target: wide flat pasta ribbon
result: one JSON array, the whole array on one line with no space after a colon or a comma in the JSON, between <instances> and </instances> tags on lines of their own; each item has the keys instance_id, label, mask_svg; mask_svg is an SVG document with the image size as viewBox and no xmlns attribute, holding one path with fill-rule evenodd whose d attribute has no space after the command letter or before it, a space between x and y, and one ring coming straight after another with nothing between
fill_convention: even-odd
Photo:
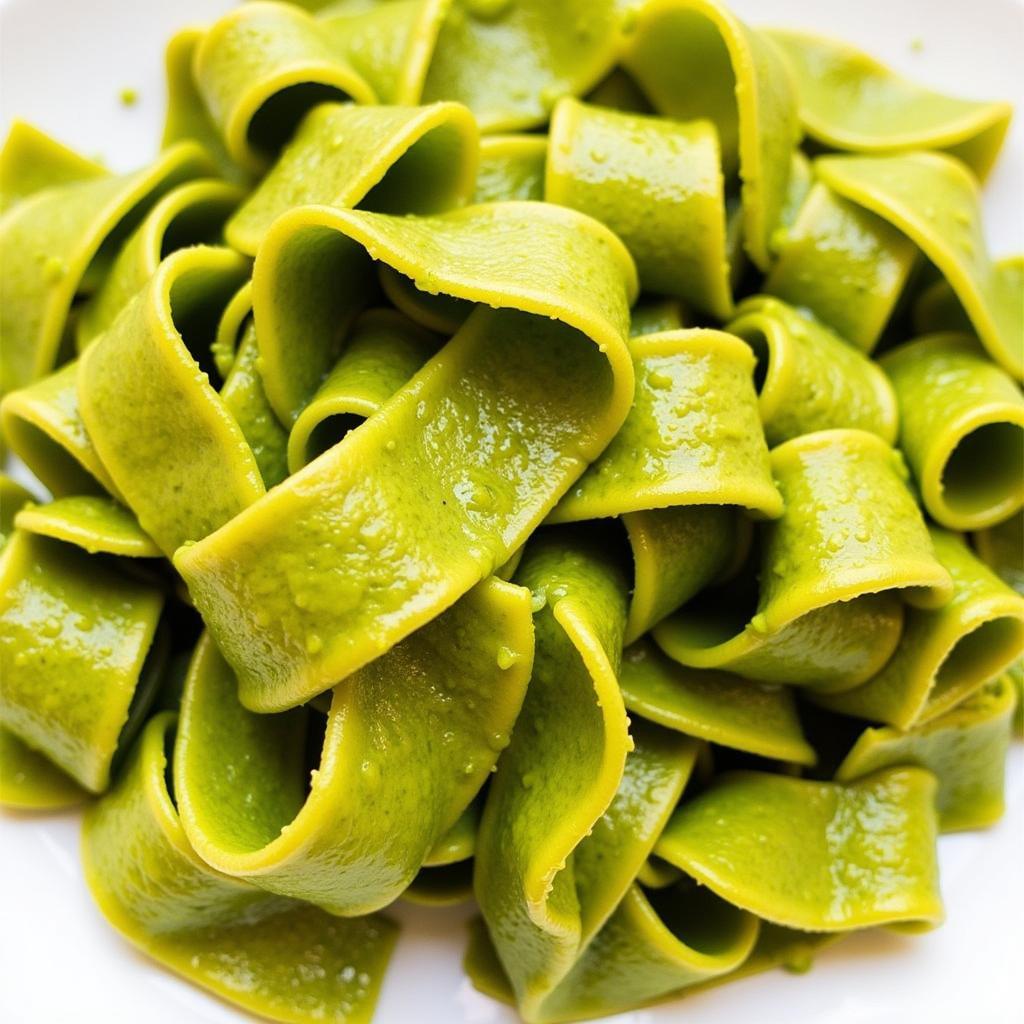
<instances>
[{"instance_id":1,"label":"wide flat pasta ribbon","mask_svg":"<svg viewBox=\"0 0 1024 1024\"><path fill-rule=\"evenodd\" d=\"M782 501L773 482L751 381L754 362L751 351L733 336L704 328L643 334L628 341L636 376L634 401L626 421L605 450L549 515L548 522L571 522L613 516L621 517L633 554L634 577L625 639L629 643L710 583L741 563L748 531L740 512L772 517L782 513Z\"/></svg>"},{"instance_id":2,"label":"wide flat pasta ribbon","mask_svg":"<svg viewBox=\"0 0 1024 1024\"><path fill-rule=\"evenodd\" d=\"M1024 399L1017 384L1000 367L993 365L975 339L967 335L945 333L928 336L885 353L880 364L893 382L901 412L900 444L917 481L925 508L938 523L957 530L981 529L1003 521L1024 507Z\"/></svg>"},{"instance_id":3,"label":"wide flat pasta ribbon","mask_svg":"<svg viewBox=\"0 0 1024 1024\"><path fill-rule=\"evenodd\" d=\"M891 318L919 258L919 251L912 241L882 217L838 195L819 180L808 190L791 223L776 238L777 256L763 284L764 291L810 313L837 332L840 337L870 354Z\"/></svg>"},{"instance_id":4,"label":"wide flat pasta ribbon","mask_svg":"<svg viewBox=\"0 0 1024 1024\"><path fill-rule=\"evenodd\" d=\"M870 682L844 693L812 694L812 699L833 710L904 729L931 721L1007 670L1024 652L1024 598L1012 591L971 552L958 535L934 527L931 532L936 555L953 579L953 598L941 608L909 608L903 638L894 655Z\"/></svg>"},{"instance_id":5,"label":"wide flat pasta ribbon","mask_svg":"<svg viewBox=\"0 0 1024 1024\"><path fill-rule=\"evenodd\" d=\"M15 526L27 532L76 545L91 554L101 553L134 558L155 558L161 555L160 549L142 530L134 516L114 499L98 495L77 495L57 499L42 505L33 505L22 508L15 517Z\"/></svg>"},{"instance_id":6,"label":"wide flat pasta ribbon","mask_svg":"<svg viewBox=\"0 0 1024 1024\"><path fill-rule=\"evenodd\" d=\"M78 361L73 361L34 383L5 395L0 405L0 427L12 450L55 497L88 494L121 494L101 461L83 423L77 393Z\"/></svg>"},{"instance_id":7,"label":"wide flat pasta ribbon","mask_svg":"<svg viewBox=\"0 0 1024 1024\"><path fill-rule=\"evenodd\" d=\"M999 154L1013 112L1010 103L967 100L943 95L907 80L853 46L838 40L790 30L766 30L765 34L782 50L795 77L802 124L810 137L827 149L878 154L915 150L942 150L960 158L983 180Z\"/></svg>"},{"instance_id":8,"label":"wide flat pasta ribbon","mask_svg":"<svg viewBox=\"0 0 1024 1024\"><path fill-rule=\"evenodd\" d=\"M353 281L369 253L408 275L421 287L511 308L477 308L453 340L363 426L208 538L176 553L176 564L224 655L238 674L242 703L254 710L282 710L321 693L438 614L511 555L622 424L633 391L633 370L623 336L636 278L627 252L605 228L575 212L542 203L496 203L423 219L316 207L300 209L278 219L261 249L254 276L255 313L268 396L276 409L293 414L304 405L337 354L325 342L353 313L354 294L334 284ZM299 321L289 314L296 300L307 313ZM530 405L530 424L519 416Z\"/></svg>"},{"instance_id":9,"label":"wide flat pasta ribbon","mask_svg":"<svg viewBox=\"0 0 1024 1024\"><path fill-rule=\"evenodd\" d=\"M816 760L816 754L802 733L792 687L764 686L718 671L687 668L669 659L648 639L643 639L625 649L619 679L625 705L630 711L662 726L714 743L760 756L793 764L812 765Z\"/></svg>"},{"instance_id":10,"label":"wide flat pasta ribbon","mask_svg":"<svg viewBox=\"0 0 1024 1024\"><path fill-rule=\"evenodd\" d=\"M784 60L772 43L745 25L716 0L649 0L627 23L627 40L622 62L658 112L682 121L708 117L718 129L727 180L739 172L743 217L743 243L753 262L763 270L771 263L772 237L785 205L794 149L800 134L795 91Z\"/></svg>"},{"instance_id":11,"label":"wide flat pasta ribbon","mask_svg":"<svg viewBox=\"0 0 1024 1024\"><path fill-rule=\"evenodd\" d=\"M145 532L170 556L183 542L201 539L265 492L254 456L239 427L189 350L206 352L224 306L248 274L248 261L227 249L196 247L172 254L109 329L81 357L77 381L82 420L103 463Z\"/></svg>"},{"instance_id":12,"label":"wide flat pasta ribbon","mask_svg":"<svg viewBox=\"0 0 1024 1024\"><path fill-rule=\"evenodd\" d=\"M111 765L119 746L130 741L132 729L140 725L158 678L165 645L154 642L164 598L157 587L134 579L73 546L16 529L0 555L0 673L4 681L0 698L0 724L92 793L102 792L109 782Z\"/></svg>"},{"instance_id":13,"label":"wide flat pasta ribbon","mask_svg":"<svg viewBox=\"0 0 1024 1024\"><path fill-rule=\"evenodd\" d=\"M478 203L511 200L543 200L548 138L527 133L483 136L480 141L478 170L473 202Z\"/></svg>"},{"instance_id":14,"label":"wide flat pasta ribbon","mask_svg":"<svg viewBox=\"0 0 1024 1024\"><path fill-rule=\"evenodd\" d=\"M874 432L891 445L896 441L899 416L896 395L884 372L864 355L812 317L778 300L764 295L747 298L736 310L736 318L727 325L727 330L750 344L757 358L755 379L759 384L759 408L767 442L773 446L801 435L832 428L855 428Z\"/></svg>"},{"instance_id":15,"label":"wide flat pasta ribbon","mask_svg":"<svg viewBox=\"0 0 1024 1024\"><path fill-rule=\"evenodd\" d=\"M227 240L237 250L254 256L273 219L299 205L320 204L343 208L360 207L380 212L431 214L462 204L473 195L479 137L473 117L465 107L455 103L438 103L422 107L322 104L308 112L274 165L227 225Z\"/></svg>"},{"instance_id":16,"label":"wide flat pasta ribbon","mask_svg":"<svg viewBox=\"0 0 1024 1024\"><path fill-rule=\"evenodd\" d=\"M933 771L938 781L936 800L941 831L950 831L988 827L1003 814L1005 765L1015 701L1015 690L1009 679L1003 677L927 723L905 732L889 727L865 729L837 769L836 780L843 782L889 767L913 764Z\"/></svg>"},{"instance_id":17,"label":"wide flat pasta ribbon","mask_svg":"<svg viewBox=\"0 0 1024 1024\"><path fill-rule=\"evenodd\" d=\"M905 234L943 274L963 307L990 357L1018 380L1024 378L1024 295L1020 276L1000 274L988 255L983 232L977 182L968 169L955 158L931 152L888 157L827 156L815 161L816 174L834 191L878 215Z\"/></svg>"},{"instance_id":18,"label":"wide flat pasta ribbon","mask_svg":"<svg viewBox=\"0 0 1024 1024\"><path fill-rule=\"evenodd\" d=\"M530 543L516 578L533 589L536 606L537 651L534 675L511 744L492 783L477 842L474 887L491 936L474 931L466 963L474 982L513 998L528 1021L559 1021L626 1008L732 968L744 958L756 936L756 921L725 909L714 936L690 934L674 915L664 919L634 882L692 771L698 747L694 741L646 723L638 725L632 745L615 677L625 619L625 577L600 551L601 538L561 529Z\"/></svg>"},{"instance_id":19,"label":"wide flat pasta ribbon","mask_svg":"<svg viewBox=\"0 0 1024 1024\"><path fill-rule=\"evenodd\" d=\"M941 605L951 597L952 583L948 571L937 561L920 512L905 485L900 457L874 434L852 430L830 430L797 438L772 450L772 467L786 506L781 518L762 527L760 583L754 613L746 626L735 622L746 602L727 592L717 598L709 591L699 608L686 607L654 628L654 637L665 652L685 665L698 668L723 668L749 678L831 691L849 689L871 678L888 660L900 639L903 615L899 596L928 608Z\"/></svg>"},{"instance_id":20,"label":"wide flat pasta ribbon","mask_svg":"<svg viewBox=\"0 0 1024 1024\"><path fill-rule=\"evenodd\" d=\"M252 714L239 705L235 678L208 637L200 642L186 683L175 763L175 788L185 831L197 853L217 869L268 890L312 902L338 915L353 916L384 907L406 889L434 846L453 825L486 780L509 737L524 696L534 657L529 592L495 579L480 585L444 614L344 682L334 691L320 758L308 795L304 792L306 709L270 716Z\"/></svg>"},{"instance_id":21,"label":"wide flat pasta ribbon","mask_svg":"<svg viewBox=\"0 0 1024 1024\"><path fill-rule=\"evenodd\" d=\"M93 289L126 235L162 193L182 182L212 172L212 164L195 143L182 143L165 151L147 169L118 176L70 151L32 127L16 121L0 154L0 176L5 196L14 201L0 221L0 248L4 261L0 299L0 394L30 383L55 367L73 299Z\"/></svg>"},{"instance_id":22,"label":"wide flat pasta ribbon","mask_svg":"<svg viewBox=\"0 0 1024 1024\"><path fill-rule=\"evenodd\" d=\"M668 823L654 850L658 856L677 866L725 900L776 924L812 932L842 931L882 924L906 923L936 925L943 919L935 844L938 820L934 806L936 779L930 772L913 766L884 770L848 784L825 783L756 772L739 772L722 775L694 799L683 802Z\"/></svg>"},{"instance_id":23,"label":"wide flat pasta ribbon","mask_svg":"<svg viewBox=\"0 0 1024 1024\"><path fill-rule=\"evenodd\" d=\"M1024 598L1024 511L994 526L973 534L974 546L980 558L1006 583ZM1024 737L1024 659L1021 659L1007 670L1007 676L1017 695L1017 704L1014 722L1014 731L1018 737Z\"/></svg>"},{"instance_id":24,"label":"wide flat pasta ribbon","mask_svg":"<svg viewBox=\"0 0 1024 1024\"><path fill-rule=\"evenodd\" d=\"M167 782L176 715L165 711L148 722L111 792L87 811L82 834L82 856L87 884L105 917L131 943L177 973L250 1012L300 1024L331 1020L347 1024L369 1024L397 927L381 914L346 921L309 905L286 900L212 870L192 852Z\"/></svg>"},{"instance_id":25,"label":"wide flat pasta ribbon","mask_svg":"<svg viewBox=\"0 0 1024 1024\"><path fill-rule=\"evenodd\" d=\"M44 810L61 808L77 804L86 798L86 792L44 755L28 746L14 733L0 724L0 806L26 810ZM33 500L33 495L10 477L0 473L0 551L6 544L14 531L14 520L18 511Z\"/></svg>"},{"instance_id":26,"label":"wide flat pasta ribbon","mask_svg":"<svg viewBox=\"0 0 1024 1024\"><path fill-rule=\"evenodd\" d=\"M620 52L621 0L562 0L558 5L542 0L453 0L440 31L426 77L423 94L425 100L453 99L470 107L484 132L518 131L543 125L560 95L583 95L611 70Z\"/></svg>"},{"instance_id":27,"label":"wide flat pasta ribbon","mask_svg":"<svg viewBox=\"0 0 1024 1024\"><path fill-rule=\"evenodd\" d=\"M625 242L636 262L642 290L676 296L717 319L726 319L733 310L727 254L725 194L717 134L710 121L677 122L666 118L616 112L565 98L557 104L551 118L544 199L587 213L608 226Z\"/></svg>"}]
</instances>

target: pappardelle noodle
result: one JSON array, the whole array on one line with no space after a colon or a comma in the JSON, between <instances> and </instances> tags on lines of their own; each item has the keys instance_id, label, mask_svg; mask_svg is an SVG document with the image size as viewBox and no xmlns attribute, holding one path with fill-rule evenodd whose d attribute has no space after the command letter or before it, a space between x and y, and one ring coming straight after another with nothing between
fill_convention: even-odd
<instances>
[{"instance_id":1,"label":"pappardelle noodle","mask_svg":"<svg viewBox=\"0 0 1024 1024\"><path fill-rule=\"evenodd\" d=\"M117 930L158 962L247 1011L280 1022L369 1022L400 927L387 909L401 899L436 906L475 901L464 966L474 985L537 1024L589 1019L655 1003L781 965L803 971L819 949L860 928L929 929L943 919L935 844L940 831L984 828L1002 816L1005 760L1024 679L1024 263L988 253L978 195L1005 138L1011 107L934 93L837 40L745 25L717 0L257 0L169 41L164 147L147 168L117 174L19 121L0 152L0 428L21 482L3 476L0 575L0 803L37 812L84 804L82 862L95 902Z\"/></svg>"}]
</instances>

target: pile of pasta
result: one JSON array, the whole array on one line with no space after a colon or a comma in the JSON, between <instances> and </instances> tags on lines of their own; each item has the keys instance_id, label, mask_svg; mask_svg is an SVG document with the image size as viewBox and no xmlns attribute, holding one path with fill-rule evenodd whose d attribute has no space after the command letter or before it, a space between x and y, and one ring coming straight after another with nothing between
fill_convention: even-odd
<instances>
[{"instance_id":1,"label":"pile of pasta","mask_svg":"<svg viewBox=\"0 0 1024 1024\"><path fill-rule=\"evenodd\" d=\"M168 108L162 153L145 169L117 175L20 122L2 149L2 427L6 443L41 486L4 482L0 609L2 802L39 810L87 802L81 850L89 888L112 925L159 962L245 1009L279 1021L368 1021L396 938L392 903L477 901L465 963L473 984L539 1023L613 1014L776 966L806 969L816 949L857 928L929 929L942 919L935 837L997 821L1024 648L1022 259L992 261L983 239L978 190L1007 133L1008 105L948 98L906 81L846 44L794 32L750 29L715 0L346 0L328 5L246 2L208 28L183 30L167 48Z\"/></svg>"}]
</instances>

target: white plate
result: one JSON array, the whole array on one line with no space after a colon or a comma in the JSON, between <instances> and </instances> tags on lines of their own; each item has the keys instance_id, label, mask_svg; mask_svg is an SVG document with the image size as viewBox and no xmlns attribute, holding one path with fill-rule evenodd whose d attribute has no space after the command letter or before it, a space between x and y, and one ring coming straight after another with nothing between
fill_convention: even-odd
<instances>
[{"instance_id":1,"label":"white plate","mask_svg":"<svg viewBox=\"0 0 1024 1024\"><path fill-rule=\"evenodd\" d=\"M666 1006L607 1019L619 1024L903 1024L907 1022L1005 1024L1021 1021L1020 953L1024 948L1024 752L1018 744L1011 756L1007 817L990 831L943 837L939 849L948 920L943 928L923 936L905 937L881 931L852 937L822 955L810 975L795 977L776 971ZM193 1021L227 1024L251 1019L162 970L123 942L96 912L84 886L77 853L78 817L73 814L40 817L0 814L0 1018L7 1024L180 1024ZM89 154L102 153L117 170L146 162L156 147L163 101L162 45L176 27L208 21L234 4L218 0L0 0L0 100L4 127L17 114ZM1010 99L1024 108L1024 7L1018 0L733 0L736 10L753 22L815 27L846 37L923 82L965 96ZM467 910L429 911L400 906L404 932L387 977L374 1024L514 1024L516 1015L473 991L459 969ZM1018 121L986 192L987 229L992 251L999 255L1024 249L1024 122ZM125 109L117 100L122 86L138 89L139 104Z\"/></svg>"}]
</instances>

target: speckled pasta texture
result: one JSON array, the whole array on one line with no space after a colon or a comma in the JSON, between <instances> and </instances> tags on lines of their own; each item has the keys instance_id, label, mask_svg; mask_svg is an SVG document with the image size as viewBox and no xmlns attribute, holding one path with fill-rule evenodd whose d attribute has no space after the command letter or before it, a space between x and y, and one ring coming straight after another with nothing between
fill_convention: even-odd
<instances>
[{"instance_id":1,"label":"speckled pasta texture","mask_svg":"<svg viewBox=\"0 0 1024 1024\"><path fill-rule=\"evenodd\" d=\"M474 985L535 1024L582 1020L642 1007L782 965L797 969L845 933L875 927L932 928L943 920L936 845L939 832L988 827L1003 813L1003 771L1024 680L1024 261L987 252L978 186L996 160L1012 113L1006 103L958 99L917 86L840 41L745 25L717 0L255 0L169 41L164 148L144 169L116 174L18 121L0 153L0 427L15 475L0 478L0 804L38 813L83 804L82 863L97 906L119 932L153 959L251 1014L293 1024L370 1022L399 930L389 906L475 902L464 965Z\"/></svg>"}]
</instances>

